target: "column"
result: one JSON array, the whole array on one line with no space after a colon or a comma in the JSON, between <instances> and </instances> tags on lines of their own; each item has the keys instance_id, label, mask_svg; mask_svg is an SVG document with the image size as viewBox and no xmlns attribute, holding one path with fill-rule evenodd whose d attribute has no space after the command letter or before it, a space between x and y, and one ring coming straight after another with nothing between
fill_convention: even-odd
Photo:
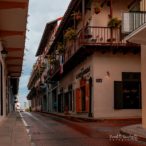
<instances>
[{"instance_id":1,"label":"column","mask_svg":"<svg viewBox=\"0 0 146 146\"><path fill-rule=\"evenodd\" d=\"M141 79L142 85L141 83L142 91L142 124L143 128L146 128L146 45L142 45L141 48Z\"/></svg>"}]
</instances>

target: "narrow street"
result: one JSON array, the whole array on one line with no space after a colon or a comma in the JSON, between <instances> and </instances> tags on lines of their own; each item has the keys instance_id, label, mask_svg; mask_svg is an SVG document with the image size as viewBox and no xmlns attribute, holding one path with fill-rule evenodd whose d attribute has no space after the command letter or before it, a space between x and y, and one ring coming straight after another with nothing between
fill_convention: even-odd
<instances>
[{"instance_id":1,"label":"narrow street","mask_svg":"<svg viewBox=\"0 0 146 146\"><path fill-rule=\"evenodd\" d=\"M111 136L115 136L119 134L119 130L120 126L123 126L124 124L119 122L119 124L107 122L82 122L84 121L76 122L70 121L62 118L49 115L45 115L37 113L30 113L24 112L20 114L22 114L23 118L27 124L28 131L31 138L31 141L34 146L146 146L146 143L142 142L138 142L136 139L132 139L120 138L114 138Z\"/></svg>"}]
</instances>

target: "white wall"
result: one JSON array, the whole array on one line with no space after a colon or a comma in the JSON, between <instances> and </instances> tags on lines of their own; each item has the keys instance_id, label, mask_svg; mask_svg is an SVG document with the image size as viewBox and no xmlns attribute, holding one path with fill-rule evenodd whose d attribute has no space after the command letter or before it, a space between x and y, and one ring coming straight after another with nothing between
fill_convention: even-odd
<instances>
[{"instance_id":1,"label":"white wall","mask_svg":"<svg viewBox=\"0 0 146 146\"><path fill-rule=\"evenodd\" d=\"M95 54L94 55L94 71L93 69L94 75L93 83L94 85L94 116L98 118L103 117L111 117L115 118L118 117L130 117L141 116L141 110L129 109L128 110L124 109L118 110L114 110L114 81L121 81L122 79L122 72L140 72L140 55L126 54L128 55L118 54L114 55L110 54L101 54L97 53ZM102 82L100 83L96 82L96 79L102 79ZM110 73L110 77L108 79L107 75L107 71L108 72Z\"/></svg>"},{"instance_id":2,"label":"white wall","mask_svg":"<svg viewBox=\"0 0 146 146\"><path fill-rule=\"evenodd\" d=\"M90 66L90 76L92 76L92 56L89 57L84 61L80 64L75 67L71 72L68 72L70 73L66 75L60 82L60 87L62 87L66 89L68 89L68 85L73 84L73 88L76 89L74 88L79 88L79 84L80 78L78 79L76 79L76 76L79 72L80 74L81 69L84 68L84 69ZM87 75L86 73L85 77Z\"/></svg>"}]
</instances>

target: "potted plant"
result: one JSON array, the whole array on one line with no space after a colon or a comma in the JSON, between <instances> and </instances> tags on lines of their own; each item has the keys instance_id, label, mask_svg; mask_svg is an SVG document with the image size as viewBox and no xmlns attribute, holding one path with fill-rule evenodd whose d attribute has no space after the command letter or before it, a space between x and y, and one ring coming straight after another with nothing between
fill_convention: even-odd
<instances>
[{"instance_id":1,"label":"potted plant","mask_svg":"<svg viewBox=\"0 0 146 146\"><path fill-rule=\"evenodd\" d=\"M111 18L109 22L108 23L108 27L110 27L111 35L111 37L106 41L111 42L117 41L116 40L116 38L114 38L113 31L117 28L119 28L121 24L121 20L120 20L117 18Z\"/></svg>"},{"instance_id":2,"label":"potted plant","mask_svg":"<svg viewBox=\"0 0 146 146\"><path fill-rule=\"evenodd\" d=\"M98 1L95 3L94 12L96 14L100 13L101 9L99 2Z\"/></svg>"},{"instance_id":3,"label":"potted plant","mask_svg":"<svg viewBox=\"0 0 146 146\"><path fill-rule=\"evenodd\" d=\"M70 27L66 30L66 31L64 35L64 39L67 40L74 40L76 37L76 33L75 29L74 29Z\"/></svg>"},{"instance_id":4,"label":"potted plant","mask_svg":"<svg viewBox=\"0 0 146 146\"><path fill-rule=\"evenodd\" d=\"M43 67L43 68L47 66L45 62L42 62L41 67Z\"/></svg>"},{"instance_id":5,"label":"potted plant","mask_svg":"<svg viewBox=\"0 0 146 146\"><path fill-rule=\"evenodd\" d=\"M108 23L108 27L115 28L116 28L120 27L121 23L121 22L122 21L117 18L111 18L109 22Z\"/></svg>"},{"instance_id":6,"label":"potted plant","mask_svg":"<svg viewBox=\"0 0 146 146\"><path fill-rule=\"evenodd\" d=\"M49 55L48 58L48 60L50 64L54 64L56 61L55 57L53 55Z\"/></svg>"},{"instance_id":7,"label":"potted plant","mask_svg":"<svg viewBox=\"0 0 146 146\"><path fill-rule=\"evenodd\" d=\"M62 42L58 42L57 45L57 53L59 54L63 54L65 50L64 47L63 43Z\"/></svg>"},{"instance_id":8,"label":"potted plant","mask_svg":"<svg viewBox=\"0 0 146 146\"><path fill-rule=\"evenodd\" d=\"M79 11L77 12L73 12L71 16L73 17L73 19L77 20L81 20L82 16L81 17L81 12Z\"/></svg>"},{"instance_id":9,"label":"potted plant","mask_svg":"<svg viewBox=\"0 0 146 146\"><path fill-rule=\"evenodd\" d=\"M100 13L101 9L99 6L95 6L97 7L94 7L94 11L96 15L97 14Z\"/></svg>"},{"instance_id":10,"label":"potted plant","mask_svg":"<svg viewBox=\"0 0 146 146\"><path fill-rule=\"evenodd\" d=\"M76 20L81 20L81 13L80 12L76 12L75 15Z\"/></svg>"}]
</instances>

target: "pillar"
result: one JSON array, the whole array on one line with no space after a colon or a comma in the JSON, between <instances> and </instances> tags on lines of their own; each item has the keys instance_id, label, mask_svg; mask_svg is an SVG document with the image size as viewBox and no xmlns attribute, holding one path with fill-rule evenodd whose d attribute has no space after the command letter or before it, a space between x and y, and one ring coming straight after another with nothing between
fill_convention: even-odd
<instances>
[{"instance_id":1,"label":"pillar","mask_svg":"<svg viewBox=\"0 0 146 146\"><path fill-rule=\"evenodd\" d=\"M142 85L141 83L142 91L142 124L143 128L146 128L146 45L142 45L141 48L141 79Z\"/></svg>"}]
</instances>

